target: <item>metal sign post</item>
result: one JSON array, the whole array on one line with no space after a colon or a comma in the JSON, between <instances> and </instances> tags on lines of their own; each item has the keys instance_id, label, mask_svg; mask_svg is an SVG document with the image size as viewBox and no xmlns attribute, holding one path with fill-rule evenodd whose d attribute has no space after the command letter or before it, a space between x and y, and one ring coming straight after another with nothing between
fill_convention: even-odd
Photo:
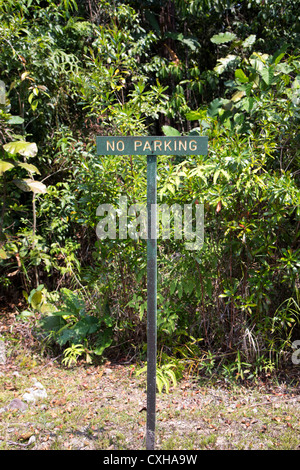
<instances>
[{"instance_id":1,"label":"metal sign post","mask_svg":"<svg viewBox=\"0 0 300 470\"><path fill-rule=\"evenodd\" d=\"M153 450L155 442L156 402L156 367L157 345L157 251L157 212L156 208L157 196L157 179L156 175L157 171L157 159L156 155L149 155L147 158L147 207L148 223L147 254L147 418L146 441L146 450Z\"/></svg>"},{"instance_id":2,"label":"metal sign post","mask_svg":"<svg viewBox=\"0 0 300 470\"><path fill-rule=\"evenodd\" d=\"M155 446L156 404L156 369L157 347L157 155L203 155L207 154L208 138L200 136L181 136L171 137L161 136L137 137L129 136L125 137L119 136L100 136L96 137L97 155L147 155L147 214L148 218L147 237L147 412L146 435L146 450L153 450Z\"/></svg>"}]
</instances>

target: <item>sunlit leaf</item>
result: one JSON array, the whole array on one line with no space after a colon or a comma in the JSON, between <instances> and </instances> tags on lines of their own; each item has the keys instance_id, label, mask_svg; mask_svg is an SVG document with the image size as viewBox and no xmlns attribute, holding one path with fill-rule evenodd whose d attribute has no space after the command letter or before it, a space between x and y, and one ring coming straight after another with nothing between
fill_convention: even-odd
<instances>
[{"instance_id":1,"label":"sunlit leaf","mask_svg":"<svg viewBox=\"0 0 300 470\"><path fill-rule=\"evenodd\" d=\"M43 298L43 295L41 291L37 291L32 294L30 302L31 302L31 306L35 309L37 309L41 303Z\"/></svg>"},{"instance_id":2,"label":"sunlit leaf","mask_svg":"<svg viewBox=\"0 0 300 470\"><path fill-rule=\"evenodd\" d=\"M217 65L214 69L218 74L222 74L227 68L228 66L233 64L237 59L237 56L233 54L228 54L227 56L218 60L218 64Z\"/></svg>"},{"instance_id":3,"label":"sunlit leaf","mask_svg":"<svg viewBox=\"0 0 300 470\"><path fill-rule=\"evenodd\" d=\"M246 94L245 91L238 91L232 96L231 101L236 102L237 102Z\"/></svg>"},{"instance_id":4,"label":"sunlit leaf","mask_svg":"<svg viewBox=\"0 0 300 470\"><path fill-rule=\"evenodd\" d=\"M5 259L9 258L9 257L5 251L4 249L0 248L0 259Z\"/></svg>"},{"instance_id":5,"label":"sunlit leaf","mask_svg":"<svg viewBox=\"0 0 300 470\"><path fill-rule=\"evenodd\" d=\"M3 173L12 169L13 167L14 169L14 165L12 163L1 160L0 161L0 175L1 177Z\"/></svg>"},{"instance_id":6,"label":"sunlit leaf","mask_svg":"<svg viewBox=\"0 0 300 470\"><path fill-rule=\"evenodd\" d=\"M168 136L179 136L181 135L179 131L176 129L170 126L163 126L162 129L165 135Z\"/></svg>"},{"instance_id":7,"label":"sunlit leaf","mask_svg":"<svg viewBox=\"0 0 300 470\"><path fill-rule=\"evenodd\" d=\"M213 36L212 37L210 40L215 44L221 44L225 43L230 42L236 39L237 37L234 33L228 32L224 32L226 33L220 33Z\"/></svg>"},{"instance_id":8,"label":"sunlit leaf","mask_svg":"<svg viewBox=\"0 0 300 470\"><path fill-rule=\"evenodd\" d=\"M256 40L256 35L251 35L249 36L243 41L242 46L245 48L251 47L255 42Z\"/></svg>"},{"instance_id":9,"label":"sunlit leaf","mask_svg":"<svg viewBox=\"0 0 300 470\"><path fill-rule=\"evenodd\" d=\"M4 145L3 146L4 150L9 153L14 155L17 154L28 157L34 157L37 153L38 151L36 143L32 143L24 141L17 141L15 142L11 142Z\"/></svg>"},{"instance_id":10,"label":"sunlit leaf","mask_svg":"<svg viewBox=\"0 0 300 470\"><path fill-rule=\"evenodd\" d=\"M32 181L28 181L27 183L30 188L32 192L37 193L45 193L47 192L47 188L45 184L42 183L37 181L31 180Z\"/></svg>"},{"instance_id":11,"label":"sunlit leaf","mask_svg":"<svg viewBox=\"0 0 300 470\"><path fill-rule=\"evenodd\" d=\"M40 182L30 179L15 179L14 181L15 185L24 191L27 192L31 191L35 193L46 193L47 189L46 185Z\"/></svg>"},{"instance_id":12,"label":"sunlit leaf","mask_svg":"<svg viewBox=\"0 0 300 470\"><path fill-rule=\"evenodd\" d=\"M197 120L202 119L203 115L203 113L196 111L189 111L186 115L186 119L191 121L193 120Z\"/></svg>"},{"instance_id":13,"label":"sunlit leaf","mask_svg":"<svg viewBox=\"0 0 300 470\"><path fill-rule=\"evenodd\" d=\"M274 68L272 67L266 67L262 69L261 74L262 77L264 81L267 85L271 85L273 83L274 79Z\"/></svg>"},{"instance_id":14,"label":"sunlit leaf","mask_svg":"<svg viewBox=\"0 0 300 470\"><path fill-rule=\"evenodd\" d=\"M40 171L36 168L37 167L31 164L25 163L20 162L18 165L19 166L27 170L27 171L31 173L35 173L40 174Z\"/></svg>"},{"instance_id":15,"label":"sunlit leaf","mask_svg":"<svg viewBox=\"0 0 300 470\"><path fill-rule=\"evenodd\" d=\"M249 80L249 79L243 71L242 69L237 69L235 72L235 77L239 82L243 83L247 83Z\"/></svg>"},{"instance_id":16,"label":"sunlit leaf","mask_svg":"<svg viewBox=\"0 0 300 470\"><path fill-rule=\"evenodd\" d=\"M14 125L15 124L22 124L24 123L24 119L22 117L18 116L11 116L9 120L8 119L8 124Z\"/></svg>"},{"instance_id":17,"label":"sunlit leaf","mask_svg":"<svg viewBox=\"0 0 300 470\"><path fill-rule=\"evenodd\" d=\"M32 191L31 190L29 186L26 181L27 180L18 179L14 179L13 182L17 187L23 191L28 192Z\"/></svg>"}]
</instances>

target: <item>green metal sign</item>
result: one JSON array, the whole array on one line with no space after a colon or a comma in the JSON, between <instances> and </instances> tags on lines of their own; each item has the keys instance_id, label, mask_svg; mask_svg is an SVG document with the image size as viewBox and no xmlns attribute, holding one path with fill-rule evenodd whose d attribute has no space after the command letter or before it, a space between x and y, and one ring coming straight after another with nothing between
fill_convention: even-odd
<instances>
[{"instance_id":1,"label":"green metal sign","mask_svg":"<svg viewBox=\"0 0 300 470\"><path fill-rule=\"evenodd\" d=\"M206 155L208 150L208 138L204 136L174 136L170 137L162 136L151 136L147 137L133 136L96 136L97 152L98 155L147 155L147 212L148 216L147 239L147 413L146 436L146 446L147 450L153 450L155 445L156 401L156 372L157 350L157 242L156 235L151 235L157 233L157 218L156 214L157 196L157 155Z\"/></svg>"},{"instance_id":2,"label":"green metal sign","mask_svg":"<svg viewBox=\"0 0 300 470\"><path fill-rule=\"evenodd\" d=\"M121 137L113 136L103 136L99 137L96 137L97 151L97 155L183 155L202 155L207 153L208 138L201 136L175 136L170 137L162 136L140 137L132 136Z\"/></svg>"}]
</instances>

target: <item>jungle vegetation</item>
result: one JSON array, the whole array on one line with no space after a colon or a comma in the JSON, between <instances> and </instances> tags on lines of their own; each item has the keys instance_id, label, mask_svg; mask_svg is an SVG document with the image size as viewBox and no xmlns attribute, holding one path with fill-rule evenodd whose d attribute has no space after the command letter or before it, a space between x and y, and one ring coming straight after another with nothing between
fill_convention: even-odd
<instances>
[{"instance_id":1,"label":"jungle vegetation","mask_svg":"<svg viewBox=\"0 0 300 470\"><path fill-rule=\"evenodd\" d=\"M207 135L209 143L208 155L182 158L158 157L158 201L167 204L203 204L205 217L204 244L200 252L187 251L183 240L160 240L158 251L158 345L160 368L169 367L178 372L184 367L191 373L211 374L217 370L226 379L256 377L290 364L294 341L300 338L299 268L300 264L300 201L299 106L300 102L299 3L294 0L127 0L0 0L0 181L1 203L0 275L2 303L23 299L18 320L30 321L44 353L62 352L66 365L75 364L77 360L96 361L107 355L116 359L145 360L146 342L146 245L144 240L98 240L96 234L98 204L110 202L117 206L120 196L126 196L129 204L146 201L146 158L137 156L98 156L94 141L97 135Z\"/></svg>"}]
</instances>

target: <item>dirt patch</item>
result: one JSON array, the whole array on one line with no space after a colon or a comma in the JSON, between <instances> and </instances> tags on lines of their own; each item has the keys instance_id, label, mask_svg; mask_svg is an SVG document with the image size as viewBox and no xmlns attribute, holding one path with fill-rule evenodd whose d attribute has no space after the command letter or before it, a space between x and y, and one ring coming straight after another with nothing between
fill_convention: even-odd
<instances>
[{"instance_id":1,"label":"dirt patch","mask_svg":"<svg viewBox=\"0 0 300 470\"><path fill-rule=\"evenodd\" d=\"M6 312L6 321L1 324L0 333L6 340L7 359L5 364L0 365L0 450L144 450L146 425L146 375L136 375L137 366L107 362L100 366L88 366L84 364L69 369L60 365L59 360L43 359L36 347L36 341L29 328L15 321L14 315ZM156 450L191 450L210 449L227 450L250 449L300 449L300 402L299 369L293 371L293 380L270 381L250 386L227 384L223 381L205 382L198 377L191 377L187 375L166 393L157 394ZM38 394L35 401L26 402L24 396L35 387L45 392Z\"/></svg>"},{"instance_id":2,"label":"dirt patch","mask_svg":"<svg viewBox=\"0 0 300 470\"><path fill-rule=\"evenodd\" d=\"M130 366L106 364L100 367L89 367L81 366L68 370L52 363L47 363L27 370L11 364L0 367L0 381L1 385L0 408L4 409L0 414L0 449L67 450L105 449L110 450L145 450L146 402L145 379L136 376ZM185 378L167 394L157 394L157 413L156 448L165 450L232 449L300 449L300 398L298 390L284 386L274 386L268 391L259 387L248 389L241 387L227 388L223 384L212 386L200 385L198 381ZM25 410L5 408L14 398L22 399L25 392L36 380L43 385L48 396L28 405Z\"/></svg>"}]
</instances>

